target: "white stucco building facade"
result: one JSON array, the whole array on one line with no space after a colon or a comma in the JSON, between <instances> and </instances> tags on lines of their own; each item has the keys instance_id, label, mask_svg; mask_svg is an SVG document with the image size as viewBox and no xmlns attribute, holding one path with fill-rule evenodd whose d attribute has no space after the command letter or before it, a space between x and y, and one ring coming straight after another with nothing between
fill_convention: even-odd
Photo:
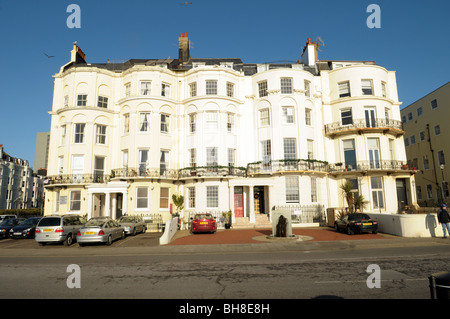
<instances>
[{"instance_id":1,"label":"white stucco building facade","mask_svg":"<svg viewBox=\"0 0 450 319\"><path fill-rule=\"evenodd\" d=\"M291 64L247 64L238 59L190 59L187 33L179 37L180 59L159 60L155 59L130 60L123 63L90 64L85 61L85 55L75 43L69 61L54 77L54 95L51 116L51 126L45 213L79 213L91 216L105 215L116 218L124 214L161 214L166 221L176 209L172 204L172 194L185 196L184 216L194 212L232 212L234 222L245 220L253 225L277 207L289 207L298 213L312 208L322 212L327 208L346 206L339 185L349 178L354 182L356 192L363 195L368 202L367 211L395 213L404 205L415 204L414 171L407 169L395 74L371 62L319 61L317 55L317 45L308 40L300 62Z\"/></svg>"}]
</instances>

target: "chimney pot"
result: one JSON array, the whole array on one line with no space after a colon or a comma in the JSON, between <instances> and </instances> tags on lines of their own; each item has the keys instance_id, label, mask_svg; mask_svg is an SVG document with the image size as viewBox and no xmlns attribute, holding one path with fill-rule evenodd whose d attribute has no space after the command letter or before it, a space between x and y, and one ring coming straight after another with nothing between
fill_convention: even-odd
<instances>
[{"instance_id":1,"label":"chimney pot","mask_svg":"<svg viewBox=\"0 0 450 319\"><path fill-rule=\"evenodd\" d=\"M188 37L187 32L185 32L184 35L186 37Z\"/></svg>"}]
</instances>

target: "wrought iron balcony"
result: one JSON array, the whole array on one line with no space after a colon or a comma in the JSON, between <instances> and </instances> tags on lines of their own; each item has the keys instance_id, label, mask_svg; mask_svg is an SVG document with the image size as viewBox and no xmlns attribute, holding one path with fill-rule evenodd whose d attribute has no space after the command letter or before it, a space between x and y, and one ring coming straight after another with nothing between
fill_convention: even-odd
<instances>
[{"instance_id":1,"label":"wrought iron balcony","mask_svg":"<svg viewBox=\"0 0 450 319\"><path fill-rule=\"evenodd\" d=\"M97 173L92 174L65 174L50 176L47 177L47 181L44 185L59 185L80 184L103 183L107 183L110 179L110 175L103 174Z\"/></svg>"},{"instance_id":2,"label":"wrought iron balcony","mask_svg":"<svg viewBox=\"0 0 450 319\"><path fill-rule=\"evenodd\" d=\"M246 168L241 167L227 166L204 166L202 167L190 167L184 168L179 170L179 178L196 177L225 177L229 176L236 177L246 177Z\"/></svg>"},{"instance_id":3,"label":"wrought iron balcony","mask_svg":"<svg viewBox=\"0 0 450 319\"><path fill-rule=\"evenodd\" d=\"M290 160L277 160L265 162L257 162L248 164L247 171L247 175L262 174L267 174L289 172L321 172L326 173L328 169L328 163L321 161L315 160L295 159Z\"/></svg>"},{"instance_id":4,"label":"wrought iron balcony","mask_svg":"<svg viewBox=\"0 0 450 319\"><path fill-rule=\"evenodd\" d=\"M339 163L329 164L328 169L329 169L329 173L333 174L337 173L354 172L377 171L403 171L408 170L412 171L416 169L409 168L406 162L394 160L384 160L372 161L358 161L350 163Z\"/></svg>"},{"instance_id":5,"label":"wrought iron balcony","mask_svg":"<svg viewBox=\"0 0 450 319\"><path fill-rule=\"evenodd\" d=\"M405 133L403 129L402 122L397 120L387 119L378 119L374 120L360 119L353 119L350 124L343 125L341 121L328 124L325 125L325 134L328 136L333 137L341 135L360 133L371 133L376 132L392 134L392 135L397 136L403 135Z\"/></svg>"},{"instance_id":6,"label":"wrought iron balcony","mask_svg":"<svg viewBox=\"0 0 450 319\"><path fill-rule=\"evenodd\" d=\"M163 167L159 168L146 168L142 167L134 168L129 167L127 168L112 169L111 174L111 178L152 178L160 179L161 178L174 179L178 179L178 170L174 169L168 169Z\"/></svg>"}]
</instances>

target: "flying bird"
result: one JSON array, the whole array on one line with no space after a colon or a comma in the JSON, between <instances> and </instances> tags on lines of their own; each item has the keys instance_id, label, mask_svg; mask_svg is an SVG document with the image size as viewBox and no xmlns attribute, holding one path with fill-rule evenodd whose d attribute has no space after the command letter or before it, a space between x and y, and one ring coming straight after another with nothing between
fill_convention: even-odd
<instances>
[{"instance_id":1,"label":"flying bird","mask_svg":"<svg viewBox=\"0 0 450 319\"><path fill-rule=\"evenodd\" d=\"M183 2L185 3L181 3L181 5L188 5L193 3L191 2Z\"/></svg>"},{"instance_id":2,"label":"flying bird","mask_svg":"<svg viewBox=\"0 0 450 319\"><path fill-rule=\"evenodd\" d=\"M52 58L56 56L51 56L45 53L43 54L45 55L49 58Z\"/></svg>"}]
</instances>

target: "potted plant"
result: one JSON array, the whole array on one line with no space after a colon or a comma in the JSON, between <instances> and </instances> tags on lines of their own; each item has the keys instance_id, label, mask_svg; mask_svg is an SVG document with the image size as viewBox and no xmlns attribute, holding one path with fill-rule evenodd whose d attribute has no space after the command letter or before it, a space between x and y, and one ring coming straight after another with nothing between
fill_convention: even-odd
<instances>
[{"instance_id":1,"label":"potted plant","mask_svg":"<svg viewBox=\"0 0 450 319\"><path fill-rule=\"evenodd\" d=\"M231 210L227 212L225 212L221 215L223 216L225 220L225 225L224 223L225 229L229 229L231 228L232 220L232 214Z\"/></svg>"},{"instance_id":2,"label":"potted plant","mask_svg":"<svg viewBox=\"0 0 450 319\"><path fill-rule=\"evenodd\" d=\"M346 199L348 207L350 213L352 213L354 212L355 204L355 199L354 199L352 191L354 186L352 182L349 180L348 179L345 183L340 186L340 187L345 199Z\"/></svg>"},{"instance_id":3,"label":"potted plant","mask_svg":"<svg viewBox=\"0 0 450 319\"><path fill-rule=\"evenodd\" d=\"M173 194L172 196L172 200L173 202L176 207L176 213L174 216L174 217L176 216L180 218L179 223L179 228L182 229L180 213L184 208L184 196L180 195Z\"/></svg>"}]
</instances>

